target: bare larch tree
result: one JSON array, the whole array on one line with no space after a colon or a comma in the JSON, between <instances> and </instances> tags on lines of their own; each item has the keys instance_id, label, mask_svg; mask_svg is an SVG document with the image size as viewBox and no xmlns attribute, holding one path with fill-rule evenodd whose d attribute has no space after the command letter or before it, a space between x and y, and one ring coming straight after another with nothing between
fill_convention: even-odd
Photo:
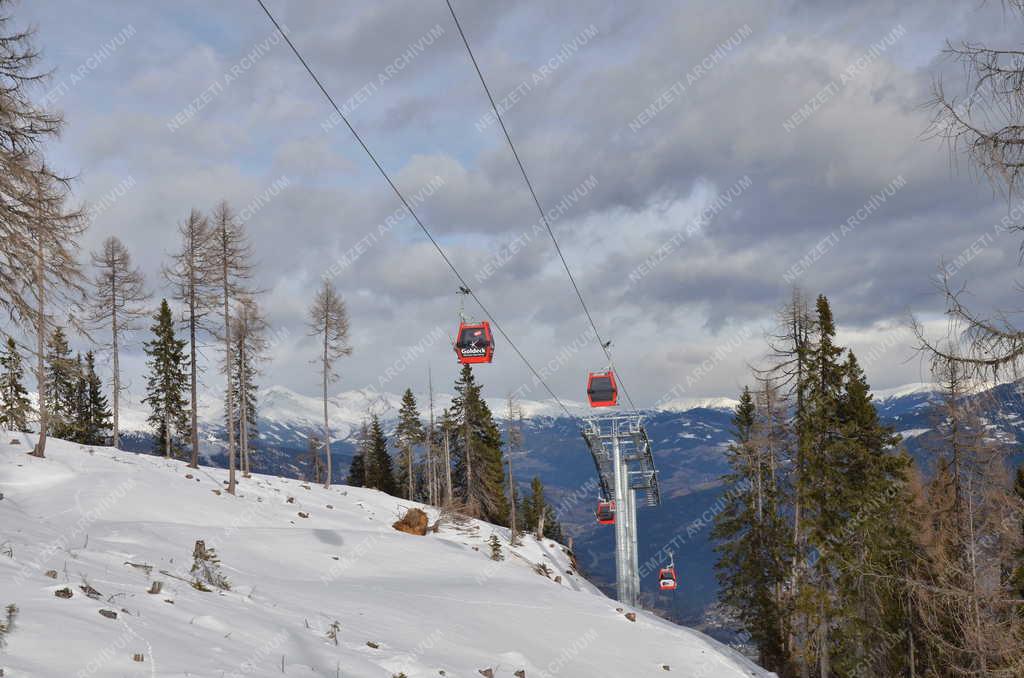
<instances>
[{"instance_id":1,"label":"bare larch tree","mask_svg":"<svg viewBox=\"0 0 1024 678\"><path fill-rule=\"evenodd\" d=\"M190 467L197 468L199 447L198 428L198 366L197 337L203 318L214 308L215 300L211 262L209 255L211 233L208 219L197 210L192 209L188 217L178 227L182 248L172 256L172 265L163 269L164 278L174 287L173 298L185 306L184 322L188 330L189 337L190 387L191 391L190 412L190 440L191 452Z\"/></svg>"},{"instance_id":2,"label":"bare larch tree","mask_svg":"<svg viewBox=\"0 0 1024 678\"><path fill-rule=\"evenodd\" d=\"M39 430L37 443L31 454L44 458L48 432L49 414L48 405L53 399L46 397L48 391L45 359L47 339L55 326L53 315L48 312L48 303L63 306L69 313L78 307L85 294L84 279L77 258L77 238L85 228L84 213L79 210L69 211L64 208L67 185L59 180L38 176L36 211L36 218L28 224L31 248L23 252L22 267L28 275L27 298L33 302L27 315L19 315L23 325L35 335L35 372L39 405Z\"/></svg>"},{"instance_id":3,"label":"bare larch tree","mask_svg":"<svg viewBox=\"0 0 1024 678\"><path fill-rule=\"evenodd\" d=\"M322 388L324 427L324 449L326 457L326 475L324 487L329 488L332 481L332 464L330 446L331 441L328 410L328 385L338 379L334 366L339 358L350 355L353 350L349 344L349 320L344 300L334 289L329 280L324 280L321 288L318 292L310 309L308 324L311 336L318 336L321 341L320 354L316 360L320 365Z\"/></svg>"},{"instance_id":4,"label":"bare larch tree","mask_svg":"<svg viewBox=\"0 0 1024 678\"><path fill-rule=\"evenodd\" d=\"M232 333L230 309L233 302L250 293L246 285L252 274L252 254L244 226L237 218L226 201L221 201L214 209L209 253L213 283L216 290L218 306L222 309L222 324L218 333L223 343L223 370L229 382L234 369ZM234 426L228 426L228 452L229 476L227 492L234 494L236 490L236 446ZM229 423L235 420L235 404L232 390L229 386L226 390L226 419Z\"/></svg>"},{"instance_id":5,"label":"bare larch tree","mask_svg":"<svg viewBox=\"0 0 1024 678\"><path fill-rule=\"evenodd\" d=\"M95 326L109 327L112 364L112 380L113 446L119 449L119 404L122 388L119 357L122 340L137 329L136 322L147 315L149 311L145 304L150 296L145 289L145 279L141 270L133 266L130 254L118 237L110 236L104 241L100 250L92 254L92 262L96 272L90 297L90 320Z\"/></svg>"},{"instance_id":6,"label":"bare larch tree","mask_svg":"<svg viewBox=\"0 0 1024 678\"><path fill-rule=\"evenodd\" d=\"M40 416L39 439L32 454L44 457L48 418L44 404L47 385L42 365L46 339L53 327L49 306L63 306L70 312L83 292L81 272L77 261L78 239L86 225L84 212L68 208L69 179L50 168L43 155L44 144L58 135L63 125L62 115L38 106L30 89L43 83L48 74L35 70L39 55L32 43L33 30L18 31L11 28L11 17L5 14L13 3L0 0L0 311L5 311L12 324L35 338L37 390L40 395Z\"/></svg>"},{"instance_id":7,"label":"bare larch tree","mask_svg":"<svg viewBox=\"0 0 1024 678\"><path fill-rule=\"evenodd\" d=\"M933 87L933 96L929 104L934 114L928 135L946 140L954 157L964 152L976 168L980 170L995 187L1009 195L1020 186L1024 175L1024 68L1024 53L1016 46L994 46L965 41L958 44L948 43L944 54L961 67L964 77L962 97L950 94L942 80L936 77ZM1011 13L1024 14L1024 0L1005 0L1003 4Z\"/></svg>"}]
</instances>

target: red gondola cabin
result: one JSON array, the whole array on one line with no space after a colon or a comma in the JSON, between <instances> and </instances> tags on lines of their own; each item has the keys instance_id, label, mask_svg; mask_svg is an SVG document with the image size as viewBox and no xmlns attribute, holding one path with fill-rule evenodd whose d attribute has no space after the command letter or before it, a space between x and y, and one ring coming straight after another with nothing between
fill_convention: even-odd
<instances>
[{"instance_id":1,"label":"red gondola cabin","mask_svg":"<svg viewBox=\"0 0 1024 678\"><path fill-rule=\"evenodd\" d=\"M659 586L660 590L675 590L677 587L677 579L674 567L669 567L660 569L659 574Z\"/></svg>"},{"instance_id":2,"label":"red gondola cabin","mask_svg":"<svg viewBox=\"0 0 1024 678\"><path fill-rule=\"evenodd\" d=\"M587 390L587 394L591 408L617 406L617 387L614 372L610 370L606 372L597 372L589 374Z\"/></svg>"},{"instance_id":3,"label":"red gondola cabin","mask_svg":"<svg viewBox=\"0 0 1024 678\"><path fill-rule=\"evenodd\" d=\"M478 323L461 323L459 329L454 349L461 364L470 364L491 363L494 350L494 343L488 321L483 321Z\"/></svg>"},{"instance_id":4,"label":"red gondola cabin","mask_svg":"<svg viewBox=\"0 0 1024 678\"><path fill-rule=\"evenodd\" d=\"M615 502L613 501L608 502L604 501L599 501L595 514L599 524L607 525L614 524L615 520Z\"/></svg>"}]
</instances>

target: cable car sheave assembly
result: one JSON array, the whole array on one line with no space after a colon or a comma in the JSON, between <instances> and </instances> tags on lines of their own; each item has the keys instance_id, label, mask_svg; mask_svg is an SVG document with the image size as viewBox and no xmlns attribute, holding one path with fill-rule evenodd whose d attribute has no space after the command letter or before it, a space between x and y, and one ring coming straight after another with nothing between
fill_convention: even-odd
<instances>
[{"instance_id":1,"label":"cable car sheave assembly","mask_svg":"<svg viewBox=\"0 0 1024 678\"><path fill-rule=\"evenodd\" d=\"M652 507L660 505L660 490L649 439L640 414L616 414L589 417L584 420L581 432L593 457L599 480L602 499L598 505L596 516L600 524L614 524L616 549L616 598L625 605L637 606L639 599L639 561L637 547L637 526L636 511L638 498L644 506Z\"/></svg>"}]
</instances>

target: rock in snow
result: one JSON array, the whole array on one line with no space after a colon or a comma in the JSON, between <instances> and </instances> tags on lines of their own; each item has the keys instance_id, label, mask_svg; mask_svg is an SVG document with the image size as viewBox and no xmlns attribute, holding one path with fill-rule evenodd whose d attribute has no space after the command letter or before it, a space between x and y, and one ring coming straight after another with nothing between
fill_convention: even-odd
<instances>
[{"instance_id":1,"label":"rock in snow","mask_svg":"<svg viewBox=\"0 0 1024 678\"><path fill-rule=\"evenodd\" d=\"M258 475L240 481L238 496L208 492L207 483L220 486L226 472L208 467L193 471L204 483L186 480L184 463L97 447L92 455L79 445L51 438L43 460L25 455L27 436L17 446L0 441L0 484L7 497L0 504L0 540L11 543L13 556L0 555L0 606L16 604L20 613L0 658L0 669L18 677L225 676L473 676L483 667L493 667L494 676L637 678L664 675L664 666L681 666L698 678L770 676L735 651L699 633L637 610L636 623L623 624L616 604L578 574L565 574L560 584L534 574L537 565L567 573L571 563L563 549L529 539L509 550L507 530L482 523L443 527L417 540L395 531L378 516L402 516L412 507L436 521L437 510L358 487L313 488L297 496L295 480ZM197 539L215 549L231 590L204 592L192 588L192 552ZM485 537L496 533L511 556L497 563L486 556ZM61 600L54 592L85 587L103 592L101 601L84 595ZM336 508L295 521L295 511L329 503ZM130 567L125 563L144 563L152 568Z\"/></svg>"}]
</instances>

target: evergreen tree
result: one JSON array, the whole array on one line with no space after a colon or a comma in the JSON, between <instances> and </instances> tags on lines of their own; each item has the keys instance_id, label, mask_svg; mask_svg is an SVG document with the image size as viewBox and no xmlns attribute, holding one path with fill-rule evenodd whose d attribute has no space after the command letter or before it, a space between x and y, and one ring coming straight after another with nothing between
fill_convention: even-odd
<instances>
[{"instance_id":1,"label":"evergreen tree","mask_svg":"<svg viewBox=\"0 0 1024 678\"><path fill-rule=\"evenodd\" d=\"M425 432L420 417L415 398L411 390L407 388L403 395L396 432L396 440L399 451L398 475L397 480L401 497L415 500L416 478L415 447L425 441Z\"/></svg>"},{"instance_id":2,"label":"evergreen tree","mask_svg":"<svg viewBox=\"0 0 1024 678\"><path fill-rule=\"evenodd\" d=\"M73 424L77 409L76 404L76 368L66 336L62 328L57 327L53 332L48 343L46 354L46 379L47 385L45 400L54 436L66 438L73 434Z\"/></svg>"},{"instance_id":3,"label":"evergreen tree","mask_svg":"<svg viewBox=\"0 0 1024 678\"><path fill-rule=\"evenodd\" d=\"M257 373L254 357L243 345L244 336L236 330L233 334L233 362L235 369L229 380L229 387L235 404L233 421L225 424L233 426L239 446L243 475L248 475L248 446L252 440L258 437L257 401L258 387L255 380ZM243 437L242 427L243 409L244 411L246 432Z\"/></svg>"},{"instance_id":4,"label":"evergreen tree","mask_svg":"<svg viewBox=\"0 0 1024 678\"><path fill-rule=\"evenodd\" d=\"M912 463L904 451L896 449L900 438L880 423L865 376L853 353L849 352L843 367L843 390L839 406L840 439L836 444L832 465L846 478L832 502L841 503L840 512L846 517L842 528L827 539L825 549L836 564L834 594L836 602L832 634L835 670L844 675L858 670L878 675L901 675L906 668L905 643L893 641L904 636L908 619L904 604L910 592L903 579L916 558L912 536L918 531L914 522L908 473Z\"/></svg>"},{"instance_id":5,"label":"evergreen tree","mask_svg":"<svg viewBox=\"0 0 1024 678\"><path fill-rule=\"evenodd\" d=\"M724 478L724 507L715 519L712 535L719 558L716 566L722 601L734 611L740 623L758 649L760 664L781 673L787 664L784 617L778 592L787 574L784 558L780 555L788 541L768 455L764 454L760 441L773 442L769 436L759 437L757 428L759 419L754 397L749 388L744 388L733 418L733 439L726 456L731 470Z\"/></svg>"},{"instance_id":6,"label":"evergreen tree","mask_svg":"<svg viewBox=\"0 0 1024 678\"><path fill-rule=\"evenodd\" d=\"M0 358L0 426L12 431L28 432L28 422L32 412L31 403L23 383L24 375L21 356L13 338L8 337L6 344L6 350Z\"/></svg>"},{"instance_id":7,"label":"evergreen tree","mask_svg":"<svg viewBox=\"0 0 1024 678\"><path fill-rule=\"evenodd\" d=\"M459 380L455 383L456 396L452 399L451 415L455 425L451 432L453 437L452 451L454 474L453 483L457 492L461 497L469 514L500 525L507 525L509 506L504 488L505 478L501 434L490 410L481 395L482 387L477 383L469 364L463 366Z\"/></svg>"},{"instance_id":8,"label":"evergreen tree","mask_svg":"<svg viewBox=\"0 0 1024 678\"><path fill-rule=\"evenodd\" d=\"M183 451L178 442L186 440L189 432L187 392L188 378L184 348L187 342L176 338L171 310L165 298L154 318L154 323L151 328L153 339L144 343L149 371L146 387L146 396L142 401L150 406L151 413L147 420L156 431L159 451L169 458Z\"/></svg>"},{"instance_id":9,"label":"evergreen tree","mask_svg":"<svg viewBox=\"0 0 1024 678\"><path fill-rule=\"evenodd\" d=\"M388 450L388 443L378 416L373 414L370 421L368 441L363 462L364 466L365 486L393 495L398 494L392 466L392 460Z\"/></svg>"},{"instance_id":10,"label":"evergreen tree","mask_svg":"<svg viewBox=\"0 0 1024 678\"><path fill-rule=\"evenodd\" d=\"M81 354L77 353L74 364L74 383L71 409L72 415L68 425L66 438L71 441L84 444L85 432L87 425L88 413L87 382Z\"/></svg>"},{"instance_id":11,"label":"evergreen tree","mask_svg":"<svg viewBox=\"0 0 1024 678\"><path fill-rule=\"evenodd\" d=\"M105 445L107 432L112 430L112 413L107 399L103 392L102 381L95 370L95 357L93 351L86 352L83 372L84 392L82 414L80 418L82 435L80 442L87 445Z\"/></svg>"},{"instance_id":12,"label":"evergreen tree","mask_svg":"<svg viewBox=\"0 0 1024 678\"><path fill-rule=\"evenodd\" d=\"M356 449L351 462L346 482L349 486L361 487L366 485L366 467L365 463L370 437L370 431L369 424L364 421L361 426L358 435Z\"/></svg>"},{"instance_id":13,"label":"evergreen tree","mask_svg":"<svg viewBox=\"0 0 1024 678\"><path fill-rule=\"evenodd\" d=\"M554 507L549 504L546 497L543 484L539 477L534 477L531 482L531 493L521 498L523 530L531 532L539 539L548 538L558 541L562 541L564 537L561 526L557 520Z\"/></svg>"}]
</instances>

